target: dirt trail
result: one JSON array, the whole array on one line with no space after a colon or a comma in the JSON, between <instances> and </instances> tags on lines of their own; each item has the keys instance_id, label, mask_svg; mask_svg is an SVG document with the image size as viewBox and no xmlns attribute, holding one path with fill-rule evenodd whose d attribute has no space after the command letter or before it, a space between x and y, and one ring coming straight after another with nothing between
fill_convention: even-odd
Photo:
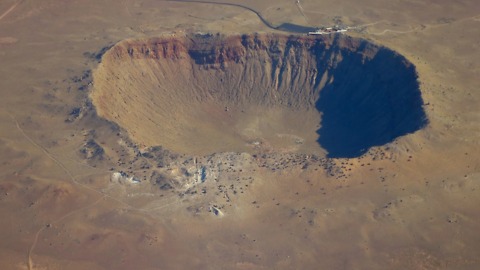
<instances>
[{"instance_id":1,"label":"dirt trail","mask_svg":"<svg viewBox=\"0 0 480 270\"><path fill-rule=\"evenodd\" d=\"M416 28L410 30L404 31L400 31L388 29L386 29L378 33L371 33L369 34L376 35L383 35L387 33L389 33L404 34L409 33L419 30L420 27L416 27Z\"/></svg>"},{"instance_id":2,"label":"dirt trail","mask_svg":"<svg viewBox=\"0 0 480 270\"><path fill-rule=\"evenodd\" d=\"M478 14L476 15L467 17L456 20L448 23L428 24L423 24L412 29L411 30L401 31L389 29L386 29L380 32L376 33L370 33L368 34L377 35L383 35L387 33L405 34L417 31L425 31L430 29L433 28L443 27L448 25L460 23L471 20L474 21L480 21L479 15ZM369 24L358 26L359 27L371 26L383 21L385 20Z\"/></svg>"},{"instance_id":3,"label":"dirt trail","mask_svg":"<svg viewBox=\"0 0 480 270\"><path fill-rule=\"evenodd\" d=\"M99 203L101 200L110 199L120 204L118 206L124 206L126 210L131 210L143 213L144 214L149 214L153 211L157 211L175 205L181 205L181 201L174 195L166 199L169 200L173 198L175 200L153 208L137 208L110 195L102 191L97 190L79 182L76 178L64 164L44 147L33 140L24 130L14 115L9 112L7 112L14 122L16 127L25 138L33 145L40 149L46 156L57 164L68 176L74 184L100 195L100 197L90 204L73 210L59 218L48 223L50 225L44 224L35 234L34 239L27 253L27 262L28 270L33 270L34 263L32 257L35 248L39 237L44 230L50 226L64 220L74 214L92 207Z\"/></svg>"},{"instance_id":4,"label":"dirt trail","mask_svg":"<svg viewBox=\"0 0 480 270\"><path fill-rule=\"evenodd\" d=\"M50 224L55 224L76 213L83 210L95 205L103 199L110 199L122 205L127 209L147 213L149 210L134 207L114 197L97 190L79 182L77 180L67 167L48 151L47 149L36 142L25 132L14 115L8 112L7 113L14 122L16 127L25 138L33 145L39 148L47 157L53 161L67 174L70 179L74 184L93 192L102 196L93 203L88 205L71 211L58 219L54 221L50 222ZM33 270L33 265L32 254L38 240L39 235L47 228L46 225L40 228L36 233L32 244L28 251L27 260L28 270ZM171 205L172 203L168 204Z\"/></svg>"},{"instance_id":5,"label":"dirt trail","mask_svg":"<svg viewBox=\"0 0 480 270\"><path fill-rule=\"evenodd\" d=\"M106 196L104 195L96 200L92 203L90 204L70 212L56 220L50 223L43 226L37 231L35 235L34 240L28 251L28 256L27 254L28 262L28 270L34 270L33 265L32 254L35 248L38 241L38 239L41 233L47 228L63 220L76 213L94 206L101 201L101 200L106 198Z\"/></svg>"},{"instance_id":6,"label":"dirt trail","mask_svg":"<svg viewBox=\"0 0 480 270\"><path fill-rule=\"evenodd\" d=\"M9 9L2 14L0 16L0 20L1 20L14 10L18 5L24 1L25 0L20 0L16 2L9 8Z\"/></svg>"},{"instance_id":7,"label":"dirt trail","mask_svg":"<svg viewBox=\"0 0 480 270\"><path fill-rule=\"evenodd\" d=\"M77 180L73 174L68 170L66 166L55 157L44 147L35 142L30 136L28 136L20 125L18 121L13 115L9 113L11 118L15 121L16 128L17 128L26 139L35 146L41 149L44 154L50 159L56 163L68 176L73 183L95 193L97 193L103 196L105 196L127 207L132 209L132 207L124 202L121 201L111 196L104 194L101 192L88 186L77 181Z\"/></svg>"}]
</instances>

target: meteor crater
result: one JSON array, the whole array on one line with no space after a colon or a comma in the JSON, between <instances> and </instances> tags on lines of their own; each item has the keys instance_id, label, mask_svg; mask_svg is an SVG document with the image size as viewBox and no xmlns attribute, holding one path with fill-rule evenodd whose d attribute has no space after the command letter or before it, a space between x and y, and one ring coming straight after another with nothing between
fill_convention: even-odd
<instances>
[{"instance_id":1,"label":"meteor crater","mask_svg":"<svg viewBox=\"0 0 480 270\"><path fill-rule=\"evenodd\" d=\"M92 100L99 115L122 126L137 144L145 147L160 145L174 152L196 155L203 155L219 152L251 152L266 151L273 152L320 153L330 157L358 157L372 147L382 145L423 128L428 122L425 112L414 65L401 55L389 49L364 40L343 35L321 36L291 36L276 34L225 35L217 34L173 34L155 38L120 41L103 55L101 63L94 73L94 87L91 93Z\"/></svg>"}]
</instances>

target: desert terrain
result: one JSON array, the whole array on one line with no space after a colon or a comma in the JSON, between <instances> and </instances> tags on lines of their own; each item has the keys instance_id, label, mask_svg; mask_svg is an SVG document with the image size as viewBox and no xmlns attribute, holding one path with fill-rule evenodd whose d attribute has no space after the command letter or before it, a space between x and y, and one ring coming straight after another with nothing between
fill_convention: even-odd
<instances>
[{"instance_id":1,"label":"desert terrain","mask_svg":"<svg viewBox=\"0 0 480 270\"><path fill-rule=\"evenodd\" d=\"M113 1L5 0L0 2L0 240L0 269L480 269L480 52L480 7L474 0L446 1L349 1L277 0L170 1L136 0ZM347 33L311 36L306 32L337 24L348 27Z\"/></svg>"}]
</instances>

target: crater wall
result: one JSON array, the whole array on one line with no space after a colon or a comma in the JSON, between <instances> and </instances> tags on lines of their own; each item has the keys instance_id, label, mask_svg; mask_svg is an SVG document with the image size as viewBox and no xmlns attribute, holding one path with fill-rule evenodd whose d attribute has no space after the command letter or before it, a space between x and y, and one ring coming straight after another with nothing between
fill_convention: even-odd
<instances>
[{"instance_id":1,"label":"crater wall","mask_svg":"<svg viewBox=\"0 0 480 270\"><path fill-rule=\"evenodd\" d=\"M222 151L280 151L323 152L332 157L351 157L361 155L371 147L389 142L400 136L416 131L427 123L414 66L402 56L387 48L375 45L363 40L340 35L314 37L271 34L259 34L227 36L206 34L198 35L167 36L142 40L125 40L115 45L103 55L101 64L94 73L94 87L91 97L99 115L115 122L126 129L137 143L146 146L161 145L174 151L195 154L204 154Z\"/></svg>"}]
</instances>

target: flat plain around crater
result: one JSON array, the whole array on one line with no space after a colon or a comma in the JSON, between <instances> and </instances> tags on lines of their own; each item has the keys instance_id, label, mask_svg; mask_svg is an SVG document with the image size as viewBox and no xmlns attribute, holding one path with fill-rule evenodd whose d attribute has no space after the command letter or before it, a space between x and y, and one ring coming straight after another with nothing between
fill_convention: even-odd
<instances>
[{"instance_id":1,"label":"flat plain around crater","mask_svg":"<svg viewBox=\"0 0 480 270\"><path fill-rule=\"evenodd\" d=\"M0 269L465 269L480 268L480 208L480 100L479 5L474 1L326 1L268 1L232 0L204 2L184 1L58 1L6 0L0 2L0 237ZM318 37L306 36L301 31L338 23L352 27L346 34Z\"/></svg>"}]
</instances>

